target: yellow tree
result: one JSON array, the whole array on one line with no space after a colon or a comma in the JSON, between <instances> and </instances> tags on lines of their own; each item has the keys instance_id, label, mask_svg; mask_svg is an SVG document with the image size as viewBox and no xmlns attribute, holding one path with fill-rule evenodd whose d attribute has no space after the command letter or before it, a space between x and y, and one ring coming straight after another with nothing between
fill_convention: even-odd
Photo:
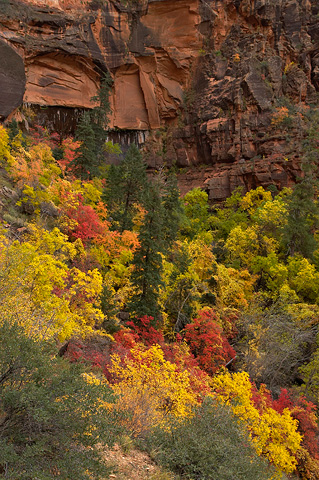
<instances>
[{"instance_id":1,"label":"yellow tree","mask_svg":"<svg viewBox=\"0 0 319 480\"><path fill-rule=\"evenodd\" d=\"M41 337L57 336L62 340L75 333L84 334L92 332L95 326L103 321L103 314L98 307L99 299L102 289L102 278L98 270L83 272L76 268L69 268L68 262L78 254L83 254L83 247L80 241L73 244L67 241L67 237L56 228L51 233L38 227L34 227L26 242L21 243L8 240L4 234L0 235L0 309L2 314L13 316L29 331L33 331Z\"/></svg>"},{"instance_id":2,"label":"yellow tree","mask_svg":"<svg viewBox=\"0 0 319 480\"><path fill-rule=\"evenodd\" d=\"M192 407L198 404L197 395L192 389L189 371L179 371L176 364L165 360L163 351L159 345L154 345L147 350L137 345L123 361L116 353L112 357L112 364L111 371L114 381L112 388L115 394L119 395L118 408L129 413L128 422L130 428L136 436L141 435L152 426L165 424L165 418L170 415L178 418L190 415L192 411Z\"/></svg>"},{"instance_id":3,"label":"yellow tree","mask_svg":"<svg viewBox=\"0 0 319 480\"><path fill-rule=\"evenodd\" d=\"M300 448L302 437L297 431L298 421L292 418L289 409L284 409L281 414L267 405L266 397L263 404L258 410L254 404L252 385L250 381L249 376L246 372L240 372L232 374L226 372L213 378L212 385L218 399L222 402L230 405L234 414L241 420L248 430L252 439L253 443L258 454L267 457L276 467L279 473L281 472L292 473L295 469L297 464L296 455ZM260 392L263 399L263 391Z\"/></svg>"}]
</instances>

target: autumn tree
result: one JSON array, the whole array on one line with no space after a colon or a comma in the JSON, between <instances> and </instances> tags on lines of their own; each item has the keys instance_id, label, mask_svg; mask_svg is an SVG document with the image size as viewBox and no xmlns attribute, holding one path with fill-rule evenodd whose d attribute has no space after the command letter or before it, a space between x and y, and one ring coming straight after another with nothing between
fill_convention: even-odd
<instances>
[{"instance_id":1,"label":"autumn tree","mask_svg":"<svg viewBox=\"0 0 319 480\"><path fill-rule=\"evenodd\" d=\"M116 407L131 413L127 420L128 425L136 436L143 435L153 426L163 424L168 415L181 418L190 414L192 407L198 404L197 395L192 390L191 386L190 373L185 370L181 372L177 366L164 358L164 353L159 345L153 345L147 350L136 345L126 357L122 358L117 354L112 355L112 364L110 371L112 376L111 385L114 392L120 396Z\"/></svg>"},{"instance_id":2,"label":"autumn tree","mask_svg":"<svg viewBox=\"0 0 319 480\"><path fill-rule=\"evenodd\" d=\"M273 463L279 472L291 473L295 471L297 463L296 454L300 447L302 438L299 432L297 431L298 423L292 416L289 409L284 409L281 414L269 405L267 392L260 391L261 399L258 406L254 402L255 389L250 380L247 372L240 372L232 374L226 372L213 378L212 383L213 388L217 395L218 400L230 406L233 412L243 423L249 432L254 446L258 454L264 456Z\"/></svg>"},{"instance_id":3,"label":"autumn tree","mask_svg":"<svg viewBox=\"0 0 319 480\"><path fill-rule=\"evenodd\" d=\"M207 193L203 191L199 188L195 188L184 196L183 203L185 214L181 228L181 233L191 239L198 235L204 235L210 228L210 217L209 212L208 197Z\"/></svg>"},{"instance_id":4,"label":"autumn tree","mask_svg":"<svg viewBox=\"0 0 319 480\"><path fill-rule=\"evenodd\" d=\"M216 315L213 311L201 311L196 319L194 319L192 323L186 325L185 330L185 340L189 345L192 353L198 361L200 367L208 373L210 374L214 374L223 366L236 357L236 354L234 350L230 345L223 332L221 327L218 323Z\"/></svg>"}]
</instances>

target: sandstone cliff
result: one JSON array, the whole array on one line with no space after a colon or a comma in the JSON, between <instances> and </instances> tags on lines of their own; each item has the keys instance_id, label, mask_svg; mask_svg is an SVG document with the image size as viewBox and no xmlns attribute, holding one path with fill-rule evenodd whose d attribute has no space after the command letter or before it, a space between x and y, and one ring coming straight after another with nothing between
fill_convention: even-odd
<instances>
[{"instance_id":1,"label":"sandstone cliff","mask_svg":"<svg viewBox=\"0 0 319 480\"><path fill-rule=\"evenodd\" d=\"M300 154L294 140L300 129L297 121L306 105L317 103L319 84L319 6L317 0L95 0L2 0L0 7L0 55L3 60L0 65L0 115L3 120L16 116L27 117L30 108L37 113L38 121L67 134L74 129L78 114L84 108L91 108L102 72L110 71L114 79L111 126L114 138L127 143L134 137L144 144L150 167L156 167L164 160L183 169L180 175L182 189L186 190L196 185L205 186L212 200L223 200L238 184L248 188L260 185L281 187L292 184L300 172ZM282 106L288 111L286 121L275 124L272 120Z\"/></svg>"}]
</instances>

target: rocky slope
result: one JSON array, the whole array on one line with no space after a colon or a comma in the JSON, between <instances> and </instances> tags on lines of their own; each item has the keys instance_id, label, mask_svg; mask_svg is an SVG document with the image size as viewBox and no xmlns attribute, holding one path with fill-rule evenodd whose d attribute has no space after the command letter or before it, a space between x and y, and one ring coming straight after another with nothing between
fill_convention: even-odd
<instances>
[{"instance_id":1,"label":"rocky slope","mask_svg":"<svg viewBox=\"0 0 319 480\"><path fill-rule=\"evenodd\" d=\"M0 7L0 55L4 60L0 66L0 113L2 120L18 117L27 121L31 110L37 114L37 121L66 134L73 131L80 111L92 107L91 99L97 91L102 72L110 71L114 79L111 126L113 137L123 143L134 140L145 146L150 167L157 167L164 160L181 168L181 186L184 191L196 185L205 186L212 200L222 200L237 186L242 185L246 189L260 185L281 187L292 184L300 173L300 153L294 141L301 131L302 113L308 104L317 104L319 85L319 6L317 0L95 0L2 0ZM284 107L282 122L279 110Z\"/></svg>"}]
</instances>

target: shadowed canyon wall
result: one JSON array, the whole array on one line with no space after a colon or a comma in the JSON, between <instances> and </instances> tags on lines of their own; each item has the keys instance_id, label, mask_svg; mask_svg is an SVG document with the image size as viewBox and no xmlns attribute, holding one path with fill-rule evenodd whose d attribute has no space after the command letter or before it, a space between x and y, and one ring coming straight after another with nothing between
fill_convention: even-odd
<instances>
[{"instance_id":1,"label":"shadowed canyon wall","mask_svg":"<svg viewBox=\"0 0 319 480\"><path fill-rule=\"evenodd\" d=\"M138 140L144 147L150 167L155 168L164 162L179 166L182 192L198 185L207 189L212 200L222 200L235 188L240 185L247 189L261 185L290 186L300 173L300 150L295 144L302 141L295 117L310 104L317 104L319 85L319 6L317 0L97 0L89 2L82 0L2 0L0 7L0 56L5 60L0 63L0 118L9 120L13 116L27 123L30 110L36 111L38 121L67 134L73 131L82 109L93 107L92 98L96 93L102 73L110 71L114 81L111 99L112 111L110 136L126 142ZM274 117L283 106L287 118L275 126Z\"/></svg>"}]
</instances>

